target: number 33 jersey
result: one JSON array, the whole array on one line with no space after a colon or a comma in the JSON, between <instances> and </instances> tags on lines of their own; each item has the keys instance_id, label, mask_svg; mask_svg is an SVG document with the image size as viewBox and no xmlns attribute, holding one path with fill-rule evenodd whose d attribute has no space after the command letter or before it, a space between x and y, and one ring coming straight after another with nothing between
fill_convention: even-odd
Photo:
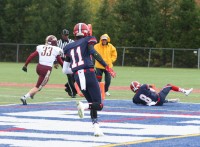
<instances>
[{"instance_id":1,"label":"number 33 jersey","mask_svg":"<svg viewBox=\"0 0 200 147\"><path fill-rule=\"evenodd\" d=\"M88 47L89 44L96 44L97 42L96 38L93 36L89 36L85 37L75 41L75 42L69 44L64 48L64 52L65 56L69 56L70 58L70 66L73 72L75 72L81 69L84 69L93 68L94 66L91 55L94 51L95 52L94 48L89 50Z\"/></svg>"},{"instance_id":2,"label":"number 33 jersey","mask_svg":"<svg viewBox=\"0 0 200 147\"><path fill-rule=\"evenodd\" d=\"M62 55L63 54L63 50L60 48L56 46L48 45L38 45L36 49L37 53L38 51L39 57L39 63L43 65L50 66L52 67L53 66L53 62L57 59L55 58L59 55Z\"/></svg>"}]
</instances>

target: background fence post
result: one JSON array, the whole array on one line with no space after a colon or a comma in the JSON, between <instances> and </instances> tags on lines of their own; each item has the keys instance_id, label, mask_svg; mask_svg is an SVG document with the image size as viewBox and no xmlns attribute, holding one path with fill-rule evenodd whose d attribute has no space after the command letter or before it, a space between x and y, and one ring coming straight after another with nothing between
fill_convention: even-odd
<instances>
[{"instance_id":1,"label":"background fence post","mask_svg":"<svg viewBox=\"0 0 200 147\"><path fill-rule=\"evenodd\" d=\"M200 47L198 50L198 70L199 68L200 64L199 66L200 62Z\"/></svg>"},{"instance_id":2,"label":"background fence post","mask_svg":"<svg viewBox=\"0 0 200 147\"><path fill-rule=\"evenodd\" d=\"M174 49L172 49L172 68L174 68Z\"/></svg>"},{"instance_id":3,"label":"background fence post","mask_svg":"<svg viewBox=\"0 0 200 147\"><path fill-rule=\"evenodd\" d=\"M18 64L19 60L19 44L17 44L16 57L16 61Z\"/></svg>"},{"instance_id":4,"label":"background fence post","mask_svg":"<svg viewBox=\"0 0 200 147\"><path fill-rule=\"evenodd\" d=\"M148 67L150 67L151 54L151 49L150 47L149 52L148 63Z\"/></svg>"},{"instance_id":5,"label":"background fence post","mask_svg":"<svg viewBox=\"0 0 200 147\"><path fill-rule=\"evenodd\" d=\"M125 54L125 49L127 48L123 48L122 61L122 68L124 66L124 62Z\"/></svg>"}]
</instances>

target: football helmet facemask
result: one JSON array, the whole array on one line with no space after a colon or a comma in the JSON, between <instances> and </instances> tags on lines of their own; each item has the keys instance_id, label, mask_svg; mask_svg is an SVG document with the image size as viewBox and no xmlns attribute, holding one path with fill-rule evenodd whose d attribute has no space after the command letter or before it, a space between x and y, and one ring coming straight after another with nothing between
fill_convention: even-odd
<instances>
[{"instance_id":1,"label":"football helmet facemask","mask_svg":"<svg viewBox=\"0 0 200 147\"><path fill-rule=\"evenodd\" d=\"M133 81L132 83L131 81L130 88L133 92L135 92L140 88L141 84L137 81Z\"/></svg>"},{"instance_id":2,"label":"football helmet facemask","mask_svg":"<svg viewBox=\"0 0 200 147\"><path fill-rule=\"evenodd\" d=\"M54 35L50 35L46 37L45 41L45 45L48 45L57 46L57 39Z\"/></svg>"},{"instance_id":3,"label":"football helmet facemask","mask_svg":"<svg viewBox=\"0 0 200 147\"><path fill-rule=\"evenodd\" d=\"M79 23L74 26L74 30L73 33L75 37L85 37L89 35L89 30L88 26L84 23Z\"/></svg>"}]
</instances>

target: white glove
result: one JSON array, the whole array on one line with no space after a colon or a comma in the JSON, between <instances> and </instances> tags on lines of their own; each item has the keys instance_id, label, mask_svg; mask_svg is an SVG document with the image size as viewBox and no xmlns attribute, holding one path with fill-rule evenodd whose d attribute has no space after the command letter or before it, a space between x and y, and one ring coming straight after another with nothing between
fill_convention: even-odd
<instances>
[{"instance_id":1,"label":"white glove","mask_svg":"<svg viewBox=\"0 0 200 147\"><path fill-rule=\"evenodd\" d=\"M153 101L151 102L146 104L149 106L157 105L155 104L158 103Z\"/></svg>"},{"instance_id":2,"label":"white glove","mask_svg":"<svg viewBox=\"0 0 200 147\"><path fill-rule=\"evenodd\" d=\"M70 67L70 63L65 61L64 60L63 65L62 72L65 74L72 74L73 73Z\"/></svg>"}]
</instances>

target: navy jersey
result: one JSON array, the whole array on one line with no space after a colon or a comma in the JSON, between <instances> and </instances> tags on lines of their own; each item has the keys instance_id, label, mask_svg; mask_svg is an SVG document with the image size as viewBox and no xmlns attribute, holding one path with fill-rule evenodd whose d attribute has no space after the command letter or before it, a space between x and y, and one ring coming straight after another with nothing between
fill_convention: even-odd
<instances>
[{"instance_id":1,"label":"navy jersey","mask_svg":"<svg viewBox=\"0 0 200 147\"><path fill-rule=\"evenodd\" d=\"M93 36L87 36L69 44L65 47L64 48L64 53L65 55L70 57L70 66L73 72L75 72L81 69L95 68L92 60L91 55L94 51L95 50L89 50L88 47L89 44L96 44L97 42L96 38Z\"/></svg>"},{"instance_id":2,"label":"navy jersey","mask_svg":"<svg viewBox=\"0 0 200 147\"><path fill-rule=\"evenodd\" d=\"M152 92L147 84L143 84L138 90L134 96L133 99L133 103L138 104L148 105L147 104L147 103L152 101L157 102L159 98L158 94L156 92Z\"/></svg>"}]
</instances>

